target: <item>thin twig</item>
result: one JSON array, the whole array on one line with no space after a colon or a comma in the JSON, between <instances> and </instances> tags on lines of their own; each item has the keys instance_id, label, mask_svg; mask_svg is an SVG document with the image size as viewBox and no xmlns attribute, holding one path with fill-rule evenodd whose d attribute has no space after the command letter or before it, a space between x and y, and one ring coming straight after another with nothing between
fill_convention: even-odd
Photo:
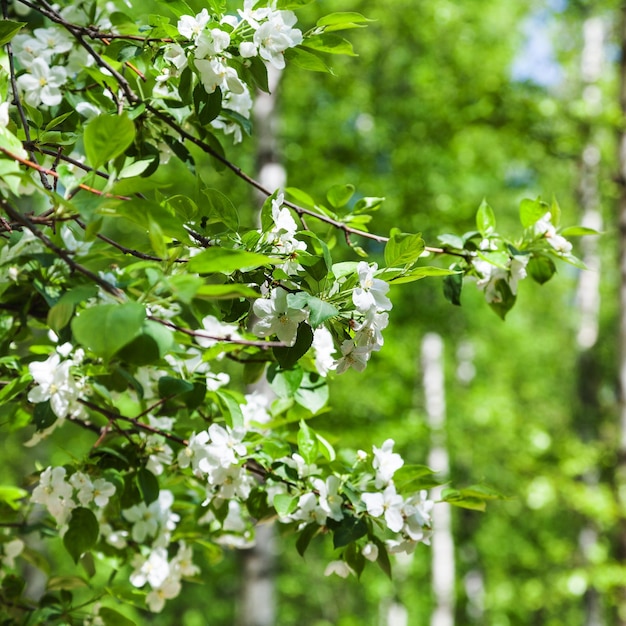
<instances>
[{"instance_id":1,"label":"thin twig","mask_svg":"<svg viewBox=\"0 0 626 626\"><path fill-rule=\"evenodd\" d=\"M35 162L19 156L0 146L0 152L20 163L28 167L57 179L59 178L59 174L53 170L42 166ZM126 196L116 195L107 193L81 183L76 186L97 196L122 200L130 200L131 198Z\"/></svg>"},{"instance_id":2,"label":"thin twig","mask_svg":"<svg viewBox=\"0 0 626 626\"><path fill-rule=\"evenodd\" d=\"M212 340L218 342L223 342L252 347L257 347L263 349L268 349L277 347L281 348L290 347L285 343L277 341L247 340L229 336L223 337L219 337L211 335L202 331L196 331L179 326L168 320L148 315L149 319L189 336Z\"/></svg>"},{"instance_id":3,"label":"thin twig","mask_svg":"<svg viewBox=\"0 0 626 626\"><path fill-rule=\"evenodd\" d=\"M0 207L14 220L27 228L51 250L65 262L71 269L80 273L87 277L97 284L108 293L119 299L123 299L125 293L107 281L75 261L66 250L59 247L55 244L43 233L36 227L30 219L12 207L5 199L0 197Z\"/></svg>"}]
</instances>

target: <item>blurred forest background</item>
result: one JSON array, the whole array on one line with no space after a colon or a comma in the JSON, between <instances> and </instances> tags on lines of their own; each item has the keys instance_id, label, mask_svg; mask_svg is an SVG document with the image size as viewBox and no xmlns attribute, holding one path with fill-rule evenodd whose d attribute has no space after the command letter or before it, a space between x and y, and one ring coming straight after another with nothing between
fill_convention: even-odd
<instances>
[{"instance_id":1,"label":"blurred forest background","mask_svg":"<svg viewBox=\"0 0 626 626\"><path fill-rule=\"evenodd\" d=\"M559 199L563 225L584 224L603 231L603 236L574 244L592 270L586 273L561 263L554 281L542 287L528 280L520 284L518 303L503 324L472 285L465 286L460 309L444 300L441 281L434 278L392 289L393 308L383 350L375 355L365 373L348 372L331 386L331 410L313 421L315 430L341 429L343 442L366 450L392 436L407 463L427 463L433 446L447 452L450 482L457 488L482 482L509 497L490 505L486 513L459 509L449 512L455 562L439 560L441 582L433 585L433 549L422 545L411 558L396 562L393 581L371 566L360 582L322 575L332 550L318 541L302 560L290 540L275 536L276 560L271 567L275 588L276 624L283 626L572 625L597 626L626 624L626 477L620 462L619 321L619 136L624 127L618 91L622 19L618 0L321 0L298 11L302 28L314 24L319 15L333 11L357 11L374 20L367 27L347 33L359 56L331 58L335 76L287 68L276 91L276 153L288 172L288 183L321 200L333 184L354 183L359 195L387 197L371 228L384 235L393 224L408 232L422 232L429 245L436 245L438 233L472 231L476 210L484 196L496 212L499 232L518 232L518 202L524 198ZM159 615L144 616L138 623L226 626L249 626L242 614L242 591L250 579L244 554L229 550L209 563L210 576L203 585L191 585ZM428 409L429 386L424 384L423 339L434 332L442 338L446 423L435 428ZM227 155L251 172L256 164L255 134ZM5 456L16 475L31 462L11 447ZM240 186L229 174L206 173L220 185ZM249 190L241 186L241 205L254 206ZM383 252L368 242L372 261ZM445 590L452 575L452 594Z\"/></svg>"}]
</instances>

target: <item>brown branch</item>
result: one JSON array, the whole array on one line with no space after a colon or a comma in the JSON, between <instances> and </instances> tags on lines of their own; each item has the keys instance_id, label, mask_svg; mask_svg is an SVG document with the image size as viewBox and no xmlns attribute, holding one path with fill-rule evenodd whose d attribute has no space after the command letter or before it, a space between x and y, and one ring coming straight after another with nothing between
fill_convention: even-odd
<instances>
[{"instance_id":1,"label":"brown branch","mask_svg":"<svg viewBox=\"0 0 626 626\"><path fill-rule=\"evenodd\" d=\"M18 0L24 4L38 11L53 21L61 25L69 31L89 53L100 67L107 69L114 77L131 104L143 103L147 110L182 137L197 146L204 152L217 160L246 183L261 193L269 197L273 192L214 149L208 144L187 131L178 123L146 101L142 101L132 90L127 80L104 61L96 51L84 41L84 36L100 39L107 43L105 36L96 29L74 25L68 22L58 14L46 0L39 0L45 9L43 10L28 0ZM306 215L344 232L348 245L351 245L350 236L357 236L384 244L389 241L388 237L353 228L340 221L318 212L300 206L289 201L283 201L283 204L293 210L302 219ZM437 254L446 254L464 258L468 258L468 252L426 246L425 251Z\"/></svg>"},{"instance_id":2,"label":"brown branch","mask_svg":"<svg viewBox=\"0 0 626 626\"><path fill-rule=\"evenodd\" d=\"M247 340L239 338L213 336L201 331L196 331L179 326L168 320L148 315L150 319L167 327L192 337L197 337L212 340L218 342L224 342L251 347L257 347L263 349L268 349L276 347L289 347L288 344L277 341Z\"/></svg>"},{"instance_id":3,"label":"brown branch","mask_svg":"<svg viewBox=\"0 0 626 626\"><path fill-rule=\"evenodd\" d=\"M59 178L59 174L53 170L42 166L37 163L19 156L0 146L0 152L12 159L28 167L57 179ZM81 183L77 185L81 189L82 189L96 195L108 198L123 200L130 200L130 197L118 195L110 194L96 189Z\"/></svg>"},{"instance_id":4,"label":"brown branch","mask_svg":"<svg viewBox=\"0 0 626 626\"><path fill-rule=\"evenodd\" d=\"M38 229L30 219L12 207L5 199L0 197L0 207L16 222L27 228L51 250L65 262L71 269L80 273L87 277L100 286L103 290L119 299L124 298L124 293L119 289L107 281L78 263L73 259L67 251L59 247L55 244L43 233Z\"/></svg>"},{"instance_id":5,"label":"brown branch","mask_svg":"<svg viewBox=\"0 0 626 626\"><path fill-rule=\"evenodd\" d=\"M188 441L161 429L157 428L139 421L139 417L131 418L117 413L107 408L98 406L90 401L79 399L80 403L94 411L101 414L109 420L114 422L120 420L131 424L136 428L143 431L158 435L185 446L188 444Z\"/></svg>"}]
</instances>

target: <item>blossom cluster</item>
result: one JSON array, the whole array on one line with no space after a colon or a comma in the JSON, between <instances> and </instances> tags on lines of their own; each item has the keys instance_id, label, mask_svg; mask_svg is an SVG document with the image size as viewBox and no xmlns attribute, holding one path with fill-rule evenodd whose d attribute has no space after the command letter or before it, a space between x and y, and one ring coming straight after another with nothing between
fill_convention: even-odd
<instances>
[{"instance_id":1,"label":"blossom cluster","mask_svg":"<svg viewBox=\"0 0 626 626\"><path fill-rule=\"evenodd\" d=\"M104 509L115 492L115 486L103 478L97 478L92 481L89 475L79 471L74 472L68 478L68 473L65 467L54 467L50 466L41 473L39 483L31 495L31 502L45 506L60 527L64 527L67 523L73 509L79 506L85 507L94 506L98 509Z\"/></svg>"},{"instance_id":2,"label":"blossom cluster","mask_svg":"<svg viewBox=\"0 0 626 626\"><path fill-rule=\"evenodd\" d=\"M249 120L252 103L250 89L239 74L237 68L249 66L253 57L258 57L266 64L280 71L285 67L284 51L303 42L302 32L294 26L297 20L293 11L275 10L275 1L266 7L254 8L255 0L245 0L243 10L238 10L238 15L212 15L205 9L195 15L182 15L177 24L177 29L184 42L168 44L162 57L167 63L157 80L159 84L156 95L172 96L166 84L173 78L177 78L185 68L190 67L195 71L204 90L209 95L219 90L222 98L222 107L227 111L211 121L211 125L233 135L235 143L242 140L241 124L232 118L233 113Z\"/></svg>"}]
</instances>

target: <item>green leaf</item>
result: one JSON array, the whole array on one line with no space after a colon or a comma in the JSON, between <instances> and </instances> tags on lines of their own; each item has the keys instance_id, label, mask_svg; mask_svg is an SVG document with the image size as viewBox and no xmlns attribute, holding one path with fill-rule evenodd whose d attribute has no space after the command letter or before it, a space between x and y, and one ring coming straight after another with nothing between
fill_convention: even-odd
<instances>
[{"instance_id":1,"label":"green leaf","mask_svg":"<svg viewBox=\"0 0 626 626\"><path fill-rule=\"evenodd\" d=\"M63 538L63 544L73 559L77 564L81 555L92 548L97 542L99 531L99 524L93 512L87 508L81 507L73 509L66 533Z\"/></svg>"},{"instance_id":2,"label":"green leaf","mask_svg":"<svg viewBox=\"0 0 626 626\"><path fill-rule=\"evenodd\" d=\"M543 284L549 280L556 273L556 267L553 261L549 257L543 256L534 256L528 261L527 270L530 277L538 283Z\"/></svg>"},{"instance_id":3,"label":"green leaf","mask_svg":"<svg viewBox=\"0 0 626 626\"><path fill-rule=\"evenodd\" d=\"M4 485L0 485L0 501L6 504L14 510L18 510L20 506L19 500L26 498L29 493L25 490L14 486Z\"/></svg>"},{"instance_id":4,"label":"green leaf","mask_svg":"<svg viewBox=\"0 0 626 626\"><path fill-rule=\"evenodd\" d=\"M23 22L19 22L3 19L0 23L0 46L3 46L10 42L13 37L27 24Z\"/></svg>"},{"instance_id":5,"label":"green leaf","mask_svg":"<svg viewBox=\"0 0 626 626\"><path fill-rule=\"evenodd\" d=\"M328 190L327 197L328 201L333 208L340 208L346 205L352 197L355 191L355 187L349 183L345 185L335 185Z\"/></svg>"},{"instance_id":6,"label":"green leaf","mask_svg":"<svg viewBox=\"0 0 626 626\"><path fill-rule=\"evenodd\" d=\"M407 492L414 492L423 489L430 489L442 483L433 476L437 473L428 467L423 465L411 464L413 465L404 465L395 472L393 479L398 491Z\"/></svg>"},{"instance_id":7,"label":"green leaf","mask_svg":"<svg viewBox=\"0 0 626 626\"><path fill-rule=\"evenodd\" d=\"M296 340L292 347L274 347L273 353L281 367L286 370L292 368L304 354L308 351L312 344L313 340L313 329L307 324L300 324L298 328Z\"/></svg>"},{"instance_id":8,"label":"green leaf","mask_svg":"<svg viewBox=\"0 0 626 626\"><path fill-rule=\"evenodd\" d=\"M254 269L258 267L271 265L274 261L270 258L264 255L243 250L217 247L212 247L205 250L191 259L187 265L189 271L201 273L216 273L231 274L236 271Z\"/></svg>"},{"instance_id":9,"label":"green leaf","mask_svg":"<svg viewBox=\"0 0 626 626\"><path fill-rule=\"evenodd\" d=\"M581 226L571 226L573 227L568 227L562 230L559 234L566 238L578 236L585 236L600 235L603 234L593 229Z\"/></svg>"},{"instance_id":10,"label":"green leaf","mask_svg":"<svg viewBox=\"0 0 626 626\"><path fill-rule=\"evenodd\" d=\"M314 463L317 458L319 449L319 444L315 433L308 426L304 420L301 419L297 436L298 451L308 465Z\"/></svg>"},{"instance_id":11,"label":"green leaf","mask_svg":"<svg viewBox=\"0 0 626 626\"><path fill-rule=\"evenodd\" d=\"M243 426L244 420L243 414L241 410L241 406L242 398L233 392L227 389L220 389L215 392L222 413L228 425L232 428L237 428Z\"/></svg>"},{"instance_id":12,"label":"green leaf","mask_svg":"<svg viewBox=\"0 0 626 626\"><path fill-rule=\"evenodd\" d=\"M388 553L386 544L382 541L376 537L373 537L372 540L374 544L378 547L378 554L377 563L390 580L392 579L392 572L391 565Z\"/></svg>"},{"instance_id":13,"label":"green leaf","mask_svg":"<svg viewBox=\"0 0 626 626\"><path fill-rule=\"evenodd\" d=\"M292 187L286 187L285 192L292 200L305 208L313 209L315 205L315 201L309 194L298 188Z\"/></svg>"},{"instance_id":14,"label":"green leaf","mask_svg":"<svg viewBox=\"0 0 626 626\"><path fill-rule=\"evenodd\" d=\"M158 480L156 476L152 472L145 468L140 468L135 477L137 487L145 504L149 505L158 499L160 490Z\"/></svg>"},{"instance_id":15,"label":"green leaf","mask_svg":"<svg viewBox=\"0 0 626 626\"><path fill-rule=\"evenodd\" d=\"M394 285L404 284L417 281L427 277L443 277L457 274L458 272L448 269L430 266L417 267L405 272L383 271L378 277L389 282Z\"/></svg>"},{"instance_id":16,"label":"green leaf","mask_svg":"<svg viewBox=\"0 0 626 626\"><path fill-rule=\"evenodd\" d=\"M50 328L58 334L70 321L73 315L75 309L74 305L68 302L59 302L49 309L47 316L47 323Z\"/></svg>"},{"instance_id":17,"label":"green leaf","mask_svg":"<svg viewBox=\"0 0 626 626\"><path fill-rule=\"evenodd\" d=\"M278 494L274 496L273 505L276 511L279 515L283 517L288 515L294 512L297 507L298 499L294 497L287 494Z\"/></svg>"},{"instance_id":18,"label":"green leaf","mask_svg":"<svg viewBox=\"0 0 626 626\"><path fill-rule=\"evenodd\" d=\"M515 304L516 300L516 296L512 293L509 285L507 281L502 279L497 281L494 287L495 295L494 300L489 303L490 307L495 311L502 320L504 320L507 314Z\"/></svg>"},{"instance_id":19,"label":"green leaf","mask_svg":"<svg viewBox=\"0 0 626 626\"><path fill-rule=\"evenodd\" d=\"M454 305L461 306L461 296L463 284L463 273L459 271L459 273L444 277L443 288L444 297ZM461 269L458 265L451 268L455 270L459 270Z\"/></svg>"},{"instance_id":20,"label":"green leaf","mask_svg":"<svg viewBox=\"0 0 626 626\"><path fill-rule=\"evenodd\" d=\"M316 437L320 446L320 452L329 462L333 462L336 458L336 453L332 445L328 441L328 440L318 433L316 433Z\"/></svg>"},{"instance_id":21,"label":"green leaf","mask_svg":"<svg viewBox=\"0 0 626 626\"><path fill-rule=\"evenodd\" d=\"M78 588L89 587L89 582L85 579L78 576L54 576L47 580L46 591L70 590Z\"/></svg>"},{"instance_id":22,"label":"green leaf","mask_svg":"<svg viewBox=\"0 0 626 626\"><path fill-rule=\"evenodd\" d=\"M222 223L230 229L236 231L239 227L239 218L237 210L231 200L221 192L215 189L207 188L203 188L202 191L207 200L207 207L209 210L209 217L205 224Z\"/></svg>"},{"instance_id":23,"label":"green leaf","mask_svg":"<svg viewBox=\"0 0 626 626\"><path fill-rule=\"evenodd\" d=\"M271 364L268 370L267 376L271 386L275 393L281 398L293 398L299 388L304 376L303 370L299 367L287 370L282 370L275 364Z\"/></svg>"},{"instance_id":24,"label":"green leaf","mask_svg":"<svg viewBox=\"0 0 626 626\"><path fill-rule=\"evenodd\" d=\"M306 38L301 45L304 47L330 54L336 54L352 56L357 56L354 52L352 45L349 41L339 36L325 33L311 37Z\"/></svg>"},{"instance_id":25,"label":"green leaf","mask_svg":"<svg viewBox=\"0 0 626 626\"><path fill-rule=\"evenodd\" d=\"M317 297L304 292L298 292L287 296L287 302L289 307L295 309L301 309L307 307L309 310L309 317L308 321L313 328L317 328L325 321L338 315L339 311L335 306Z\"/></svg>"},{"instance_id":26,"label":"green leaf","mask_svg":"<svg viewBox=\"0 0 626 626\"><path fill-rule=\"evenodd\" d=\"M355 12L337 12L324 16L318 20L316 25L319 27L323 27L326 32L361 27L366 23L371 21L359 13Z\"/></svg>"},{"instance_id":27,"label":"green leaf","mask_svg":"<svg viewBox=\"0 0 626 626\"><path fill-rule=\"evenodd\" d=\"M474 485L461 490L453 489L444 489L441 494L441 500L449 503L455 506L468 509L482 511L486 511L486 502L490 500L502 500L507 498L491 488L481 485Z\"/></svg>"},{"instance_id":28,"label":"green leaf","mask_svg":"<svg viewBox=\"0 0 626 626\"><path fill-rule=\"evenodd\" d=\"M177 396L191 391L194 389L194 385L190 382L177 378L169 376L162 376L158 381L158 389L160 397L164 398Z\"/></svg>"},{"instance_id":29,"label":"green leaf","mask_svg":"<svg viewBox=\"0 0 626 626\"><path fill-rule=\"evenodd\" d=\"M136 626L135 622L116 611L108 607L101 607L98 613L98 615L103 622L105 626Z\"/></svg>"},{"instance_id":30,"label":"green leaf","mask_svg":"<svg viewBox=\"0 0 626 626\"><path fill-rule=\"evenodd\" d=\"M151 320L144 320L140 334L128 344L119 351L119 357L130 363L141 366L156 362L163 358L173 344L173 333L169 329L158 323Z\"/></svg>"},{"instance_id":31,"label":"green leaf","mask_svg":"<svg viewBox=\"0 0 626 626\"><path fill-rule=\"evenodd\" d=\"M82 345L98 356L108 360L119 350L133 340L141 331L146 314L144 307L136 302L130 302L122 304L111 304L99 305L85 310L73 319L71 326L75 339Z\"/></svg>"},{"instance_id":32,"label":"green leaf","mask_svg":"<svg viewBox=\"0 0 626 626\"><path fill-rule=\"evenodd\" d=\"M347 545L359 539L367 534L367 525L364 519L349 516L345 516L339 524L338 528L334 531L333 538L333 547L336 549Z\"/></svg>"},{"instance_id":33,"label":"green leaf","mask_svg":"<svg viewBox=\"0 0 626 626\"><path fill-rule=\"evenodd\" d=\"M135 136L135 126L127 114L118 115L102 114L91 120L86 126L83 137L87 159L92 167L97 168L107 163L124 152L133 143Z\"/></svg>"},{"instance_id":34,"label":"green leaf","mask_svg":"<svg viewBox=\"0 0 626 626\"><path fill-rule=\"evenodd\" d=\"M521 225L525 228L533 227L532 226L547 213L550 211L549 205L539 199L535 200L525 199L521 201L519 211Z\"/></svg>"},{"instance_id":35,"label":"green leaf","mask_svg":"<svg viewBox=\"0 0 626 626\"><path fill-rule=\"evenodd\" d=\"M50 401L37 403L33 411L33 422L35 425L37 431L44 430L53 424L57 419L57 417L50 405Z\"/></svg>"},{"instance_id":36,"label":"green leaf","mask_svg":"<svg viewBox=\"0 0 626 626\"><path fill-rule=\"evenodd\" d=\"M401 233L398 229L395 228L391 231L389 240L386 245L384 252L385 262L388 267L396 267L409 266L415 263L425 249L425 244L420 234Z\"/></svg>"},{"instance_id":37,"label":"green leaf","mask_svg":"<svg viewBox=\"0 0 626 626\"><path fill-rule=\"evenodd\" d=\"M286 60L296 66L309 71L315 71L333 74L332 70L319 56L300 47L296 47L294 48L288 48L284 53Z\"/></svg>"},{"instance_id":38,"label":"green leaf","mask_svg":"<svg viewBox=\"0 0 626 626\"><path fill-rule=\"evenodd\" d=\"M476 222L477 228L483 237L486 237L495 231L496 221L494 212L484 198L476 214Z\"/></svg>"},{"instance_id":39,"label":"green leaf","mask_svg":"<svg viewBox=\"0 0 626 626\"><path fill-rule=\"evenodd\" d=\"M294 398L297 403L307 409L313 414L317 413L328 403L329 395L328 385L325 378L315 373L306 372L303 377L301 384L295 393Z\"/></svg>"},{"instance_id":40,"label":"green leaf","mask_svg":"<svg viewBox=\"0 0 626 626\"><path fill-rule=\"evenodd\" d=\"M212 93L207 95L206 91L202 84L197 84L193 91L193 101L196 114L201 125L209 125L219 115L222 108L222 93L219 87Z\"/></svg>"},{"instance_id":41,"label":"green leaf","mask_svg":"<svg viewBox=\"0 0 626 626\"><path fill-rule=\"evenodd\" d=\"M320 526L315 523L311 523L304 528L300 533L296 542L296 548L300 556L304 556L305 553L312 539L320 530Z\"/></svg>"}]
</instances>

